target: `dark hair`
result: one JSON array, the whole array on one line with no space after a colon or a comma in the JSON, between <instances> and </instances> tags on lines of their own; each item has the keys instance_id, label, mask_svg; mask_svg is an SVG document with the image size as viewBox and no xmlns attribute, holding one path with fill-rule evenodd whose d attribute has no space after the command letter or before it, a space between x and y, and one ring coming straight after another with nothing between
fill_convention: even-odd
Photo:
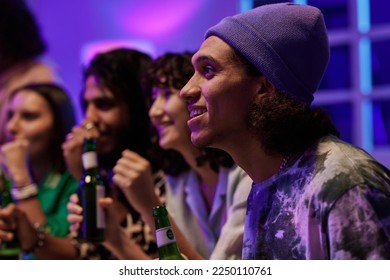
<instances>
[{"instance_id":1,"label":"dark hair","mask_svg":"<svg viewBox=\"0 0 390 280\"><path fill-rule=\"evenodd\" d=\"M263 74L248 60L236 50L233 47L230 58L230 61L236 65L240 67L243 67L246 72L249 76L254 77L261 75Z\"/></svg>"},{"instance_id":2,"label":"dark hair","mask_svg":"<svg viewBox=\"0 0 390 280\"><path fill-rule=\"evenodd\" d=\"M275 94L266 94L259 100L251 104L249 107L247 118L247 126L258 139L265 150L269 154L279 153L283 155L299 154L312 145L319 139L324 136L329 135L339 136L339 132L325 111L320 108L311 108L308 104L297 101L288 96L277 88ZM253 77L263 75L260 71L238 52L233 49L232 55L232 59L237 65L241 65L245 70L247 74Z\"/></svg>"},{"instance_id":3,"label":"dark hair","mask_svg":"<svg viewBox=\"0 0 390 280\"><path fill-rule=\"evenodd\" d=\"M24 0L1 0L0 3L0 76L11 67L27 60L32 59L42 54L46 51L46 45L40 33L39 27L32 13L29 9Z\"/></svg>"},{"instance_id":4,"label":"dark hair","mask_svg":"<svg viewBox=\"0 0 390 280\"><path fill-rule=\"evenodd\" d=\"M35 84L29 84L16 89L10 93L10 99L19 92L24 91L31 91L43 97L49 105L51 111L53 115L54 124L53 125L54 139L52 143L52 150L53 148L52 157L54 170L58 172L64 172L66 169L66 165L63 156L61 145L65 140L67 135L75 124L75 116L72 102L64 88L56 84L48 83L39 83Z\"/></svg>"},{"instance_id":5,"label":"dark hair","mask_svg":"<svg viewBox=\"0 0 390 280\"><path fill-rule=\"evenodd\" d=\"M193 53L189 52L184 52L182 53L167 53L159 57L153 61L149 69L145 78L145 83L151 88L155 87L164 88L172 87L179 90L188 82L194 73L194 69L192 65L191 60ZM196 159L199 166L200 166L208 162L214 171L218 172L220 166L229 167L233 166L234 163L231 157L225 152L221 150L213 148L203 148L201 151L201 156ZM162 163L162 168L166 174L173 175L177 175L190 169L189 166L180 153L174 150L161 150L157 153L162 155L161 159ZM166 78L164 82L161 81L161 76Z\"/></svg>"},{"instance_id":6,"label":"dark hair","mask_svg":"<svg viewBox=\"0 0 390 280\"><path fill-rule=\"evenodd\" d=\"M314 144L317 140L326 135L334 135L339 136L339 132L335 127L326 112L319 108L311 108L308 104L298 102L279 91L273 94L266 94L259 100L251 104L249 110L247 123L249 128L260 141L264 148L269 154L276 153L280 153L284 155L301 153L307 148Z\"/></svg>"},{"instance_id":7,"label":"dark hair","mask_svg":"<svg viewBox=\"0 0 390 280\"><path fill-rule=\"evenodd\" d=\"M94 58L84 72L84 81L90 76L96 77L100 86L106 88L111 91L117 101L126 105L130 116L129 121L121 139L119 150L130 149L149 160L153 160L150 152L151 144L150 120L148 115L147 100L150 96L150 88L143 85L143 78L151 60L149 56L139 51L128 49L118 49L99 54ZM85 111L86 105L83 98L84 88L80 97L83 108ZM103 164L112 164L112 162L102 163ZM119 158L113 158L115 161ZM116 157L119 155L112 155Z\"/></svg>"}]
</instances>

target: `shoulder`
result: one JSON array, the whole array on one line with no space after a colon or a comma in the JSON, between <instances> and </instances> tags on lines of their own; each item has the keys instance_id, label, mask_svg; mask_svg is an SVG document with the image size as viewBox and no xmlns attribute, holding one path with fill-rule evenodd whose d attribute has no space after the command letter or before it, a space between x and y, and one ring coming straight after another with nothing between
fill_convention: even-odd
<instances>
[{"instance_id":1,"label":"shoulder","mask_svg":"<svg viewBox=\"0 0 390 280\"><path fill-rule=\"evenodd\" d=\"M320 141L318 145L312 151L306 152L299 163L300 167L298 170L300 174L306 174L305 178L299 178L304 186L304 198L315 203L317 209L322 209L321 213L327 213L341 197L354 188L354 192L364 190L364 188L355 188L357 186L366 186L373 190L377 190L386 194L390 193L390 171L378 162L365 151L357 147L332 137L327 137Z\"/></svg>"},{"instance_id":2,"label":"shoulder","mask_svg":"<svg viewBox=\"0 0 390 280\"><path fill-rule=\"evenodd\" d=\"M315 175L323 181L325 186L333 187L338 186L344 188L350 188L359 184L364 184L373 187L377 187L383 190L388 189L390 182L390 171L365 151L353 145L344 142L334 137L320 143L317 150L316 155Z\"/></svg>"},{"instance_id":3,"label":"shoulder","mask_svg":"<svg viewBox=\"0 0 390 280\"><path fill-rule=\"evenodd\" d=\"M228 200L232 199L232 204L234 200L235 201L246 201L252 186L253 181L246 173L243 169L236 165L232 166L234 167L228 168L221 168L220 173L221 173L226 174L227 178L227 188Z\"/></svg>"}]
</instances>

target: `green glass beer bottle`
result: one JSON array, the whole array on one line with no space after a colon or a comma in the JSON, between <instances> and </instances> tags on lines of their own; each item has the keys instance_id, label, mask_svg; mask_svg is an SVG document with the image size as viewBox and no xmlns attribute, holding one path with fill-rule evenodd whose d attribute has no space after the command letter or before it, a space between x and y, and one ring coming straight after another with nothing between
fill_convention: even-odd
<instances>
[{"instance_id":1,"label":"green glass beer bottle","mask_svg":"<svg viewBox=\"0 0 390 280\"><path fill-rule=\"evenodd\" d=\"M153 215L155 223L157 244L158 247L159 257L160 260L182 260L184 259L181 254L178 248L170 222L168 217L168 213L166 209L165 205L161 206L153 207Z\"/></svg>"},{"instance_id":2,"label":"green glass beer bottle","mask_svg":"<svg viewBox=\"0 0 390 280\"><path fill-rule=\"evenodd\" d=\"M83 167L83 177L81 178L77 192L79 197L79 203L83 210L83 220L79 228L78 237L80 240L94 243L98 243L104 241L105 221L105 217L103 209L99 206L98 201L101 198L105 197L105 187L98 169L98 165L96 149L96 138L84 138L82 159Z\"/></svg>"},{"instance_id":3,"label":"green glass beer bottle","mask_svg":"<svg viewBox=\"0 0 390 280\"><path fill-rule=\"evenodd\" d=\"M18 239L16 235L15 235L14 239L11 241L6 242L4 241L0 243L0 260L14 260L21 259L21 248L20 250ZM13 202L10 191L10 186L7 181L5 177L4 173L0 168L0 208L6 207L9 203Z\"/></svg>"}]
</instances>

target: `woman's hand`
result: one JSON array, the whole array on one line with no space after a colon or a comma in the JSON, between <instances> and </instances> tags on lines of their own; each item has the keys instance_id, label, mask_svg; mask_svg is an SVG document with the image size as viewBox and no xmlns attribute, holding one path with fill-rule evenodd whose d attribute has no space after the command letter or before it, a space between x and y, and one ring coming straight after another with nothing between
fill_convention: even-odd
<instances>
[{"instance_id":1,"label":"woman's hand","mask_svg":"<svg viewBox=\"0 0 390 280\"><path fill-rule=\"evenodd\" d=\"M102 244L108 247L112 246L117 243L116 240L118 236L118 231L121 230L117 216L115 204L111 197L100 198L98 203L105 211L106 224L105 235L105 240ZM67 219L71 225L70 226L70 230L73 236L77 236L77 231L78 231L83 220L83 216L82 215L83 209L78 203L79 200L77 194L71 195L69 203L67 204L67 208L69 212Z\"/></svg>"},{"instance_id":2,"label":"woman's hand","mask_svg":"<svg viewBox=\"0 0 390 280\"><path fill-rule=\"evenodd\" d=\"M37 235L35 230L30 221L28 220L27 215L14 204L9 204L4 208L0 209L0 243L6 241L11 241L15 236L15 232L17 233L20 245L22 250L28 250L34 247L36 243L37 239Z\"/></svg>"},{"instance_id":3,"label":"woman's hand","mask_svg":"<svg viewBox=\"0 0 390 280\"><path fill-rule=\"evenodd\" d=\"M160 204L159 199L155 192L153 178L150 163L145 159L136 153L126 149L122 154L122 157L117 162L113 170L114 172L113 181L122 191L131 205L146 218L151 217L152 207Z\"/></svg>"},{"instance_id":4,"label":"woman's hand","mask_svg":"<svg viewBox=\"0 0 390 280\"><path fill-rule=\"evenodd\" d=\"M69 213L67 217L67 219L70 224L70 231L72 235L73 236L77 236L78 229L79 229L83 219L82 212L83 212L83 208L78 204L79 200L77 194L72 194L70 197L70 201L68 202L67 207Z\"/></svg>"},{"instance_id":5,"label":"woman's hand","mask_svg":"<svg viewBox=\"0 0 390 280\"><path fill-rule=\"evenodd\" d=\"M8 177L13 183L14 187L21 187L26 186L32 183L32 179L29 171L28 164L29 144L27 140L23 139L17 139L13 141L6 143L1 147L0 151L0 155L2 164L5 168Z\"/></svg>"}]
</instances>

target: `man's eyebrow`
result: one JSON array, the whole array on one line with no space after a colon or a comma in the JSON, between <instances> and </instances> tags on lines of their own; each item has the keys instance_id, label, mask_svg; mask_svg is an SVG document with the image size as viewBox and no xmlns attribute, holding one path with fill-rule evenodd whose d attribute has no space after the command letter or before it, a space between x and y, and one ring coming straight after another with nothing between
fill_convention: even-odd
<instances>
[{"instance_id":1,"label":"man's eyebrow","mask_svg":"<svg viewBox=\"0 0 390 280\"><path fill-rule=\"evenodd\" d=\"M110 102L114 101L114 102L116 101L115 98L106 96L99 96L88 100L84 98L83 97L83 102Z\"/></svg>"},{"instance_id":2,"label":"man's eyebrow","mask_svg":"<svg viewBox=\"0 0 390 280\"><path fill-rule=\"evenodd\" d=\"M198 55L194 61L194 64L198 64L204 62L210 62L216 65L218 65L218 63L213 57L205 55L200 55L199 57Z\"/></svg>"}]
</instances>

